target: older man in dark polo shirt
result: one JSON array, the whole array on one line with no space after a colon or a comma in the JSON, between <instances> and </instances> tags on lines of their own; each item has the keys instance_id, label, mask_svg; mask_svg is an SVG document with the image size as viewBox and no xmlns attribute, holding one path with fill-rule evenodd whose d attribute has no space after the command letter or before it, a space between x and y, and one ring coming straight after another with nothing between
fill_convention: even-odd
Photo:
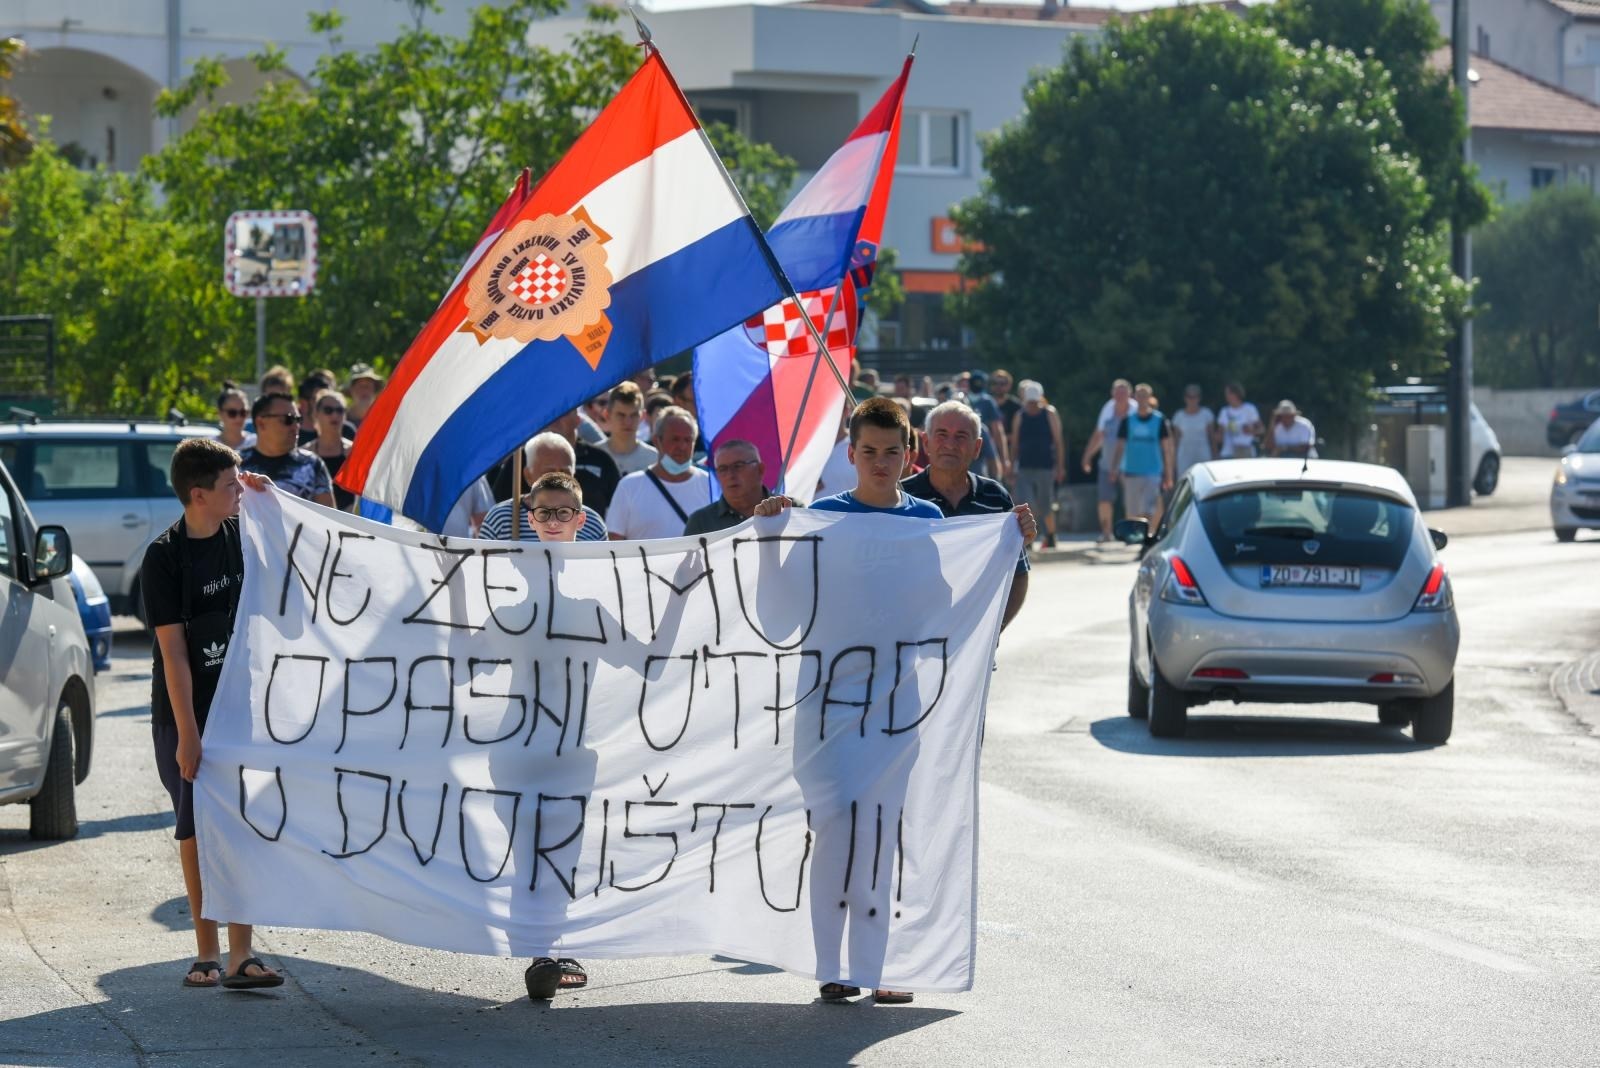
<instances>
[{"instance_id":1,"label":"older man in dark polo shirt","mask_svg":"<svg viewBox=\"0 0 1600 1068\"><path fill-rule=\"evenodd\" d=\"M740 439L734 439L723 443L715 450L714 470L722 491L722 498L689 514L684 531L685 537L716 532L737 526L752 515L756 506L771 493L763 484L764 466L757 448L753 443Z\"/></svg>"},{"instance_id":2,"label":"older man in dark polo shirt","mask_svg":"<svg viewBox=\"0 0 1600 1068\"><path fill-rule=\"evenodd\" d=\"M924 421L923 436L930 463L925 470L900 482L904 493L934 503L946 517L1016 513L1026 544L1019 560L1002 621L1002 627L1008 625L1020 609L1027 593L1030 567L1026 547L1037 533L1036 519L1027 505L1014 506L1011 496L1000 482L970 472L969 467L982 449L982 421L977 413L965 403L952 400L935 407Z\"/></svg>"}]
</instances>

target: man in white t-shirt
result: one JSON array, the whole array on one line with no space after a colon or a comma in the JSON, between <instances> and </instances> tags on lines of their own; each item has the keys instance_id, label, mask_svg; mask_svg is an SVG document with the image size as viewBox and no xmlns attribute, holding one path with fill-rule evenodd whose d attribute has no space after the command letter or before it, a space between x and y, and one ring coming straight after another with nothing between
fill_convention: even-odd
<instances>
[{"instance_id":1,"label":"man in white t-shirt","mask_svg":"<svg viewBox=\"0 0 1600 1068\"><path fill-rule=\"evenodd\" d=\"M1224 388L1227 404L1218 414L1218 458L1237 458L1252 457L1256 455L1256 439L1263 429L1259 412L1255 405L1246 400L1243 388L1239 383L1230 383Z\"/></svg>"},{"instance_id":2,"label":"man in white t-shirt","mask_svg":"<svg viewBox=\"0 0 1600 1068\"><path fill-rule=\"evenodd\" d=\"M606 422L611 436L599 447L613 458L620 473L624 476L647 469L658 460L658 450L640 441L638 437L643 411L643 397L638 388L632 381L625 381L612 389L606 399Z\"/></svg>"},{"instance_id":3,"label":"man in white t-shirt","mask_svg":"<svg viewBox=\"0 0 1600 1068\"><path fill-rule=\"evenodd\" d=\"M656 463L642 471L627 475L618 484L605 519L611 540L642 540L681 537L689 515L710 502L710 475L692 463L698 426L692 414L680 407L674 406L663 410L656 420L654 437L659 453Z\"/></svg>"},{"instance_id":4,"label":"man in white t-shirt","mask_svg":"<svg viewBox=\"0 0 1600 1068\"><path fill-rule=\"evenodd\" d=\"M1315 442L1315 428L1311 421L1300 414L1293 400L1283 399L1276 408L1273 421L1266 434L1267 451L1269 455L1295 458L1316 457Z\"/></svg>"},{"instance_id":5,"label":"man in white t-shirt","mask_svg":"<svg viewBox=\"0 0 1600 1068\"><path fill-rule=\"evenodd\" d=\"M1213 411L1201 405L1201 387L1195 383L1185 387L1183 409L1169 416L1169 423L1178 436L1176 455L1177 476L1181 477L1191 466L1214 459L1213 435L1216 421Z\"/></svg>"}]
</instances>

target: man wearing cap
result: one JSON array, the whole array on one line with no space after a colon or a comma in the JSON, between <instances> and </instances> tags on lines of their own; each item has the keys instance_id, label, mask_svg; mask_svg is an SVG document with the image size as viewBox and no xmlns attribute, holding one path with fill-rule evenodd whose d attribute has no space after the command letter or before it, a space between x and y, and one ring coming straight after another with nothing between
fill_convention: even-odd
<instances>
[{"instance_id":1,"label":"man wearing cap","mask_svg":"<svg viewBox=\"0 0 1600 1068\"><path fill-rule=\"evenodd\" d=\"M1315 428L1311 421L1300 414L1294 402L1285 398L1275 407L1273 420L1266 433L1268 455L1298 458L1315 458Z\"/></svg>"},{"instance_id":2,"label":"man wearing cap","mask_svg":"<svg viewBox=\"0 0 1600 1068\"><path fill-rule=\"evenodd\" d=\"M350 400L345 420L346 426L356 429L371 407L384 384L384 379L370 364L360 363L352 365L345 391Z\"/></svg>"},{"instance_id":3,"label":"man wearing cap","mask_svg":"<svg viewBox=\"0 0 1600 1068\"><path fill-rule=\"evenodd\" d=\"M987 376L981 371L972 371L968 375L967 403L979 416L982 427L982 437L980 453L972 468L975 473L980 469L992 465L998 479L1009 479L1011 466L1007 446L1007 434L1000 408L992 397L986 392Z\"/></svg>"}]
</instances>

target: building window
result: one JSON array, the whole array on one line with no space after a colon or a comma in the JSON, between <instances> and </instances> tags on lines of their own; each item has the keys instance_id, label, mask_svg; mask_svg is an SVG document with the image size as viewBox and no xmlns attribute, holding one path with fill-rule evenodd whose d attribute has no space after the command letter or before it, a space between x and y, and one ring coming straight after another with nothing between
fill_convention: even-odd
<instances>
[{"instance_id":1,"label":"building window","mask_svg":"<svg viewBox=\"0 0 1600 1068\"><path fill-rule=\"evenodd\" d=\"M1560 179L1560 170L1556 165L1548 164L1535 164L1531 167L1530 178L1530 184L1533 190L1538 190L1557 185Z\"/></svg>"},{"instance_id":2,"label":"building window","mask_svg":"<svg viewBox=\"0 0 1600 1068\"><path fill-rule=\"evenodd\" d=\"M693 102L702 124L708 126L719 122L744 136L750 136L750 110L748 101L719 99L702 99Z\"/></svg>"},{"instance_id":3,"label":"building window","mask_svg":"<svg viewBox=\"0 0 1600 1068\"><path fill-rule=\"evenodd\" d=\"M961 173L965 166L965 116L962 112L913 109L905 109L902 119L897 166L897 170L904 172L943 173Z\"/></svg>"},{"instance_id":4,"label":"building window","mask_svg":"<svg viewBox=\"0 0 1600 1068\"><path fill-rule=\"evenodd\" d=\"M1483 57L1490 58L1491 40L1490 35L1486 29L1479 25L1477 32L1477 43L1476 52Z\"/></svg>"},{"instance_id":5,"label":"building window","mask_svg":"<svg viewBox=\"0 0 1600 1068\"><path fill-rule=\"evenodd\" d=\"M1590 165L1583 164L1576 166L1574 174L1574 180L1578 186L1589 191L1593 191L1593 184L1592 169Z\"/></svg>"}]
</instances>

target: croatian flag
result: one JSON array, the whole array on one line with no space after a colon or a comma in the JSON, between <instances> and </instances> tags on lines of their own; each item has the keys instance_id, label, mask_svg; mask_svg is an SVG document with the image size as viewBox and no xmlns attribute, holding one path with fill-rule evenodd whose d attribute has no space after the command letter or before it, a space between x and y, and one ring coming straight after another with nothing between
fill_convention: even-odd
<instances>
[{"instance_id":1,"label":"croatian flag","mask_svg":"<svg viewBox=\"0 0 1600 1068\"><path fill-rule=\"evenodd\" d=\"M795 197L768 232L769 244L800 295L800 305L786 299L699 347L695 355L696 398L703 433L713 447L737 438L755 443L766 466L768 486L782 485L788 494L808 502L835 441L847 398L833 373L816 365L820 354L804 319L808 317L827 341L828 352L819 358L830 359L847 381L854 355L858 291L870 285L888 202L897 148L901 103L913 60L908 56L901 73L851 135Z\"/></svg>"},{"instance_id":2,"label":"croatian flag","mask_svg":"<svg viewBox=\"0 0 1600 1068\"><path fill-rule=\"evenodd\" d=\"M337 482L438 531L465 486L559 415L631 375L698 344L780 300L786 289L756 226L723 172L659 55L652 49L642 66L554 168L514 207L508 202L446 297L409 349L366 418Z\"/></svg>"}]
</instances>

